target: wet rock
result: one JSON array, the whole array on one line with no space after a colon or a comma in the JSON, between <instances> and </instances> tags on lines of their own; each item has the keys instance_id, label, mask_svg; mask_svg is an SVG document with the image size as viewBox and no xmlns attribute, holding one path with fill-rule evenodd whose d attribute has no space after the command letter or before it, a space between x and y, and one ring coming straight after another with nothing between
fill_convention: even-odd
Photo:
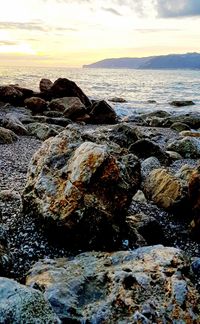
<instances>
[{"instance_id":1,"label":"wet rock","mask_svg":"<svg viewBox=\"0 0 200 324\"><path fill-rule=\"evenodd\" d=\"M0 323L11 323L15 324L20 323L60 323L60 321L56 315L53 311L50 305L44 298L43 294L35 289L29 288L20 284L13 280L1 277L0 280Z\"/></svg>"},{"instance_id":2,"label":"wet rock","mask_svg":"<svg viewBox=\"0 0 200 324\"><path fill-rule=\"evenodd\" d=\"M168 210L181 212L185 208L187 200L186 198L186 194L180 180L174 176L169 173L166 169L157 169L152 171L146 179L144 186L144 191L146 196L151 200L152 200L160 207Z\"/></svg>"},{"instance_id":3,"label":"wet rock","mask_svg":"<svg viewBox=\"0 0 200 324\"><path fill-rule=\"evenodd\" d=\"M156 104L157 103L156 100L155 100L150 99L146 101L151 104Z\"/></svg>"},{"instance_id":4,"label":"wet rock","mask_svg":"<svg viewBox=\"0 0 200 324\"><path fill-rule=\"evenodd\" d=\"M57 117L63 117L63 112L59 111L56 111L53 110L49 111L45 111L44 110L43 115L49 117L54 117L52 118Z\"/></svg>"},{"instance_id":5,"label":"wet rock","mask_svg":"<svg viewBox=\"0 0 200 324\"><path fill-rule=\"evenodd\" d=\"M21 91L17 90L15 87L11 86L0 86L0 101L13 104L14 105L19 105L21 104L23 99L23 95Z\"/></svg>"},{"instance_id":6,"label":"wet rock","mask_svg":"<svg viewBox=\"0 0 200 324\"><path fill-rule=\"evenodd\" d=\"M3 120L2 123L3 127L4 127L11 130L12 131L16 134L19 135L27 135L27 133L28 133L26 128L22 123L17 117L16 115L12 114L7 114Z\"/></svg>"},{"instance_id":7,"label":"wet rock","mask_svg":"<svg viewBox=\"0 0 200 324\"><path fill-rule=\"evenodd\" d=\"M107 102L103 100L104 101L100 101L93 103L90 109L90 114L91 120L90 118L90 123L95 124L115 124L117 121L117 115L115 111Z\"/></svg>"},{"instance_id":8,"label":"wet rock","mask_svg":"<svg viewBox=\"0 0 200 324\"><path fill-rule=\"evenodd\" d=\"M89 99L81 89L77 86L75 82L72 81L65 78L59 78L54 82L52 86L48 92L52 99L53 98L73 97L78 97L80 100L85 106L85 107L89 107L91 106L91 102Z\"/></svg>"},{"instance_id":9,"label":"wet rock","mask_svg":"<svg viewBox=\"0 0 200 324\"><path fill-rule=\"evenodd\" d=\"M35 136L37 138L44 141L50 137L58 135L60 132L64 130L64 127L57 125L55 125L51 124L51 125L43 123L31 123L27 125L27 129L29 133L29 135Z\"/></svg>"},{"instance_id":10,"label":"wet rock","mask_svg":"<svg viewBox=\"0 0 200 324\"><path fill-rule=\"evenodd\" d=\"M54 83L50 80L45 78L43 78L40 80L39 87L40 91L43 92L49 91L53 84Z\"/></svg>"},{"instance_id":11,"label":"wet rock","mask_svg":"<svg viewBox=\"0 0 200 324\"><path fill-rule=\"evenodd\" d=\"M141 162L141 175L143 180L149 175L152 170L157 169L161 167L161 165L159 161L156 157L150 157Z\"/></svg>"},{"instance_id":12,"label":"wet rock","mask_svg":"<svg viewBox=\"0 0 200 324\"><path fill-rule=\"evenodd\" d=\"M193 271L195 275L199 276L200 274L200 258L194 258L196 259L192 262L191 266L192 270Z\"/></svg>"},{"instance_id":13,"label":"wet rock","mask_svg":"<svg viewBox=\"0 0 200 324\"><path fill-rule=\"evenodd\" d=\"M45 100L38 97L32 97L27 99L24 101L24 105L25 104L27 108L31 110L33 114L42 113L43 113L44 109L45 111L47 107L47 104Z\"/></svg>"},{"instance_id":14,"label":"wet rock","mask_svg":"<svg viewBox=\"0 0 200 324\"><path fill-rule=\"evenodd\" d=\"M171 129L179 132L186 131L190 131L190 127L186 124L180 122L177 122L173 123L170 127Z\"/></svg>"},{"instance_id":15,"label":"wet rock","mask_svg":"<svg viewBox=\"0 0 200 324\"><path fill-rule=\"evenodd\" d=\"M12 131L8 129L1 127L0 128L0 144L10 144L17 140L18 138L16 134Z\"/></svg>"},{"instance_id":16,"label":"wet rock","mask_svg":"<svg viewBox=\"0 0 200 324\"><path fill-rule=\"evenodd\" d=\"M198 322L200 318L199 301L199 295L191 281L188 275L185 275L185 270L188 264L180 250L175 248L165 247L159 245L157 246L140 248L133 251L109 253L102 253L94 252L81 254L70 260L65 259L49 260L44 260L35 264L29 274L27 280L27 285L40 288L44 290L44 294L51 304L54 310L63 322L113 323L158 323L173 322L177 321L184 322L186 318L189 323Z\"/></svg>"},{"instance_id":17,"label":"wet rock","mask_svg":"<svg viewBox=\"0 0 200 324\"><path fill-rule=\"evenodd\" d=\"M114 153L113 147L108 144L103 145L92 142L86 142L82 139L83 133L74 127L69 127L57 136L44 142L40 150L34 155L29 167L27 184L24 193L24 207L27 212L34 211L35 215L39 215L48 222L58 226L58 228L64 232L64 240L72 246L72 242L79 245L81 241L81 247L88 245L107 246L112 249L113 239L113 231L117 224L123 223L123 216L131 201L132 197L139 187L140 179L140 164L138 160L134 155L125 153Z\"/></svg>"},{"instance_id":18,"label":"wet rock","mask_svg":"<svg viewBox=\"0 0 200 324\"><path fill-rule=\"evenodd\" d=\"M196 104L192 101L188 100L182 100L180 101L174 101L170 102L170 105L177 107L182 107L187 106L194 105Z\"/></svg>"},{"instance_id":19,"label":"wet rock","mask_svg":"<svg viewBox=\"0 0 200 324\"><path fill-rule=\"evenodd\" d=\"M79 118L82 117L87 114L87 112L86 108L79 98L77 97L65 97L63 98L53 99L49 104L48 108L56 111L60 111L63 112L63 116L72 120L75 121Z\"/></svg>"},{"instance_id":20,"label":"wet rock","mask_svg":"<svg viewBox=\"0 0 200 324\"><path fill-rule=\"evenodd\" d=\"M118 103L126 103L127 102L124 98L118 97L112 97L114 98L109 98L108 101Z\"/></svg>"},{"instance_id":21,"label":"wet rock","mask_svg":"<svg viewBox=\"0 0 200 324\"><path fill-rule=\"evenodd\" d=\"M144 158L145 159L149 157L155 156L162 164L168 164L170 161L170 159L168 155L156 144L148 139L141 139L132 144L129 149L130 152L133 153L140 158Z\"/></svg>"},{"instance_id":22,"label":"wet rock","mask_svg":"<svg viewBox=\"0 0 200 324\"><path fill-rule=\"evenodd\" d=\"M196 138L184 137L185 138L176 140L168 145L167 146L167 150L172 151L178 152L183 158L199 158L200 156L200 140Z\"/></svg>"},{"instance_id":23,"label":"wet rock","mask_svg":"<svg viewBox=\"0 0 200 324\"><path fill-rule=\"evenodd\" d=\"M171 114L165 111L161 110L157 110L149 113L142 114L140 115L143 119L155 117L162 118L170 117L171 115Z\"/></svg>"}]
</instances>

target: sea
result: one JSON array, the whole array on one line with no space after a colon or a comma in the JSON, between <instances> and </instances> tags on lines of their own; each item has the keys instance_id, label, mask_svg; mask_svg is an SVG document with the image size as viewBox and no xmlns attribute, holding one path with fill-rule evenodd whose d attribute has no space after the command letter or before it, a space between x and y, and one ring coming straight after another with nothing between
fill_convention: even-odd
<instances>
[{"instance_id":1,"label":"sea","mask_svg":"<svg viewBox=\"0 0 200 324\"><path fill-rule=\"evenodd\" d=\"M71 79L92 99L102 99L107 100L114 97L120 97L125 99L127 103L110 103L114 108L119 116L123 117L132 115L136 113L150 112L156 110L165 110L175 114L186 113L196 113L200 114L200 70L146 70L124 69L101 69L54 67L12 67L0 67L0 85L16 84L38 91L40 78L47 78L53 81L61 77ZM174 100L193 100L196 105L178 108L172 107L170 102ZM153 100L157 103L149 103L149 100Z\"/></svg>"}]
</instances>

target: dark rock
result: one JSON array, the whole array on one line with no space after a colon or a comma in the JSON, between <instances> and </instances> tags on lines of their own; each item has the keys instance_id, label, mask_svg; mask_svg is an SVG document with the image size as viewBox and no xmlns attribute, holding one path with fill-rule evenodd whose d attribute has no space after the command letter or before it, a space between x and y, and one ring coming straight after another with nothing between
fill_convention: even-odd
<instances>
[{"instance_id":1,"label":"dark rock","mask_svg":"<svg viewBox=\"0 0 200 324\"><path fill-rule=\"evenodd\" d=\"M183 100L181 101L174 101L170 102L170 105L177 107L181 107L186 106L194 105L196 104L192 101L187 100Z\"/></svg>"},{"instance_id":2,"label":"dark rock","mask_svg":"<svg viewBox=\"0 0 200 324\"><path fill-rule=\"evenodd\" d=\"M126 147L127 148L132 144L134 143L139 139L143 137L143 135L137 128L125 123L120 123L120 124L114 127L109 137L111 141L115 142L116 143L122 147Z\"/></svg>"},{"instance_id":3,"label":"dark rock","mask_svg":"<svg viewBox=\"0 0 200 324\"><path fill-rule=\"evenodd\" d=\"M170 160L169 156L156 144L148 139L142 139L135 142L135 143L130 146L129 150L132 154L133 153L140 158L142 158L146 159L146 158L154 156L155 157L163 164L169 164Z\"/></svg>"},{"instance_id":4,"label":"dark rock","mask_svg":"<svg viewBox=\"0 0 200 324\"><path fill-rule=\"evenodd\" d=\"M29 274L27 280L27 285L40 288L44 290L44 295L51 304L54 310L63 322L92 323L152 323L183 322L187 319L188 323L197 323L200 317L199 294L195 288L189 276L185 274L185 269L189 266L186 259L179 249L159 245L157 246L140 248L133 251L124 251L112 253L93 252L81 254L71 259L44 260L39 262L34 265Z\"/></svg>"},{"instance_id":5,"label":"dark rock","mask_svg":"<svg viewBox=\"0 0 200 324\"><path fill-rule=\"evenodd\" d=\"M197 129L200 128L200 116L196 114L196 115L189 114L191 115L186 114L185 115L181 115L171 116L167 118L164 119L162 125L164 127L170 127L173 123L177 123L178 122L183 123L187 125L191 128L193 129Z\"/></svg>"},{"instance_id":6,"label":"dark rock","mask_svg":"<svg viewBox=\"0 0 200 324\"><path fill-rule=\"evenodd\" d=\"M91 119L90 118L90 123L95 124L115 124L117 121L117 117L116 113L112 107L105 101L104 100L102 101L96 102L92 104L89 115L90 115Z\"/></svg>"},{"instance_id":7,"label":"dark rock","mask_svg":"<svg viewBox=\"0 0 200 324\"><path fill-rule=\"evenodd\" d=\"M42 113L43 113L44 109L45 111L47 107L47 104L45 100L37 97L32 97L27 99L24 101L24 105L25 104L27 108L31 110L33 114Z\"/></svg>"},{"instance_id":8,"label":"dark rock","mask_svg":"<svg viewBox=\"0 0 200 324\"><path fill-rule=\"evenodd\" d=\"M200 258L196 258L196 260L192 262L191 266L192 270L194 273L194 274L199 276L200 274Z\"/></svg>"},{"instance_id":9,"label":"dark rock","mask_svg":"<svg viewBox=\"0 0 200 324\"><path fill-rule=\"evenodd\" d=\"M50 90L53 84L53 82L51 80L43 78L44 79L41 79L39 84L39 88L41 92L45 92Z\"/></svg>"},{"instance_id":10,"label":"dark rock","mask_svg":"<svg viewBox=\"0 0 200 324\"><path fill-rule=\"evenodd\" d=\"M77 119L82 117L82 118L86 115L87 115L89 119L89 114L88 116L86 108L84 105L78 97L63 97L65 98L60 98L54 99L49 103L48 108L56 111L60 111L62 112L64 117L68 118L74 121L78 120Z\"/></svg>"},{"instance_id":11,"label":"dark rock","mask_svg":"<svg viewBox=\"0 0 200 324\"><path fill-rule=\"evenodd\" d=\"M72 81L65 78L59 78L54 82L52 86L48 92L51 98L55 98L72 97L78 97L85 106L85 107L89 107L91 106L91 102L89 99L81 89L77 86L75 82Z\"/></svg>"},{"instance_id":12,"label":"dark rock","mask_svg":"<svg viewBox=\"0 0 200 324\"><path fill-rule=\"evenodd\" d=\"M118 97L112 97L114 98L109 98L108 101L118 103L126 103L127 102L124 98Z\"/></svg>"},{"instance_id":13,"label":"dark rock","mask_svg":"<svg viewBox=\"0 0 200 324\"><path fill-rule=\"evenodd\" d=\"M54 117L38 116L34 116L33 115L32 120L29 121L29 123L32 122L30 123L34 122L45 123L57 125L65 127L73 122L69 119L62 117Z\"/></svg>"},{"instance_id":14,"label":"dark rock","mask_svg":"<svg viewBox=\"0 0 200 324\"><path fill-rule=\"evenodd\" d=\"M23 100L23 93L19 90L12 86L0 86L0 101L2 101L6 103L9 103L14 105L18 105L22 104Z\"/></svg>"},{"instance_id":15,"label":"dark rock","mask_svg":"<svg viewBox=\"0 0 200 324\"><path fill-rule=\"evenodd\" d=\"M146 101L151 104L156 104L157 103L156 100L150 100L152 99Z\"/></svg>"},{"instance_id":16,"label":"dark rock","mask_svg":"<svg viewBox=\"0 0 200 324\"><path fill-rule=\"evenodd\" d=\"M56 315L53 311L49 303L45 300L43 295L40 291L21 285L13 280L1 277L0 280L0 323L11 323L15 324L22 323L60 323L60 321Z\"/></svg>"}]
</instances>

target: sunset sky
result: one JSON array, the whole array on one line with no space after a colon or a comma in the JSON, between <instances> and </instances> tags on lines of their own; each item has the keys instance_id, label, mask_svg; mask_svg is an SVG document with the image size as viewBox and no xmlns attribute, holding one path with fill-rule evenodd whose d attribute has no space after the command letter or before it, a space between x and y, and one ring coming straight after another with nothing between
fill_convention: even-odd
<instances>
[{"instance_id":1,"label":"sunset sky","mask_svg":"<svg viewBox=\"0 0 200 324\"><path fill-rule=\"evenodd\" d=\"M0 12L0 65L30 65L53 66L79 66L97 61L105 58L122 57L136 57L174 53L200 52L200 0L6 0L3 4L3 8Z\"/></svg>"}]
</instances>

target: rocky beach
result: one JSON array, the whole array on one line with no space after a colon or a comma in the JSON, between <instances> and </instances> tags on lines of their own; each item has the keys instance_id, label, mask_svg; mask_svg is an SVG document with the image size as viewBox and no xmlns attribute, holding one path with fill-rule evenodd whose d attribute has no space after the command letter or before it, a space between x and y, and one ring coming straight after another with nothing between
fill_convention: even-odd
<instances>
[{"instance_id":1,"label":"rocky beach","mask_svg":"<svg viewBox=\"0 0 200 324\"><path fill-rule=\"evenodd\" d=\"M125 102L126 98L117 97L106 100L91 100L76 83L65 78L60 78L53 82L48 79L41 79L38 92L15 85L0 86L0 311L0 323L176 323L200 323L200 235L200 113L175 114L161 110L145 113L137 113L120 119L114 108L116 102ZM194 105L194 101L183 100L170 102L175 107Z\"/></svg>"}]
</instances>

